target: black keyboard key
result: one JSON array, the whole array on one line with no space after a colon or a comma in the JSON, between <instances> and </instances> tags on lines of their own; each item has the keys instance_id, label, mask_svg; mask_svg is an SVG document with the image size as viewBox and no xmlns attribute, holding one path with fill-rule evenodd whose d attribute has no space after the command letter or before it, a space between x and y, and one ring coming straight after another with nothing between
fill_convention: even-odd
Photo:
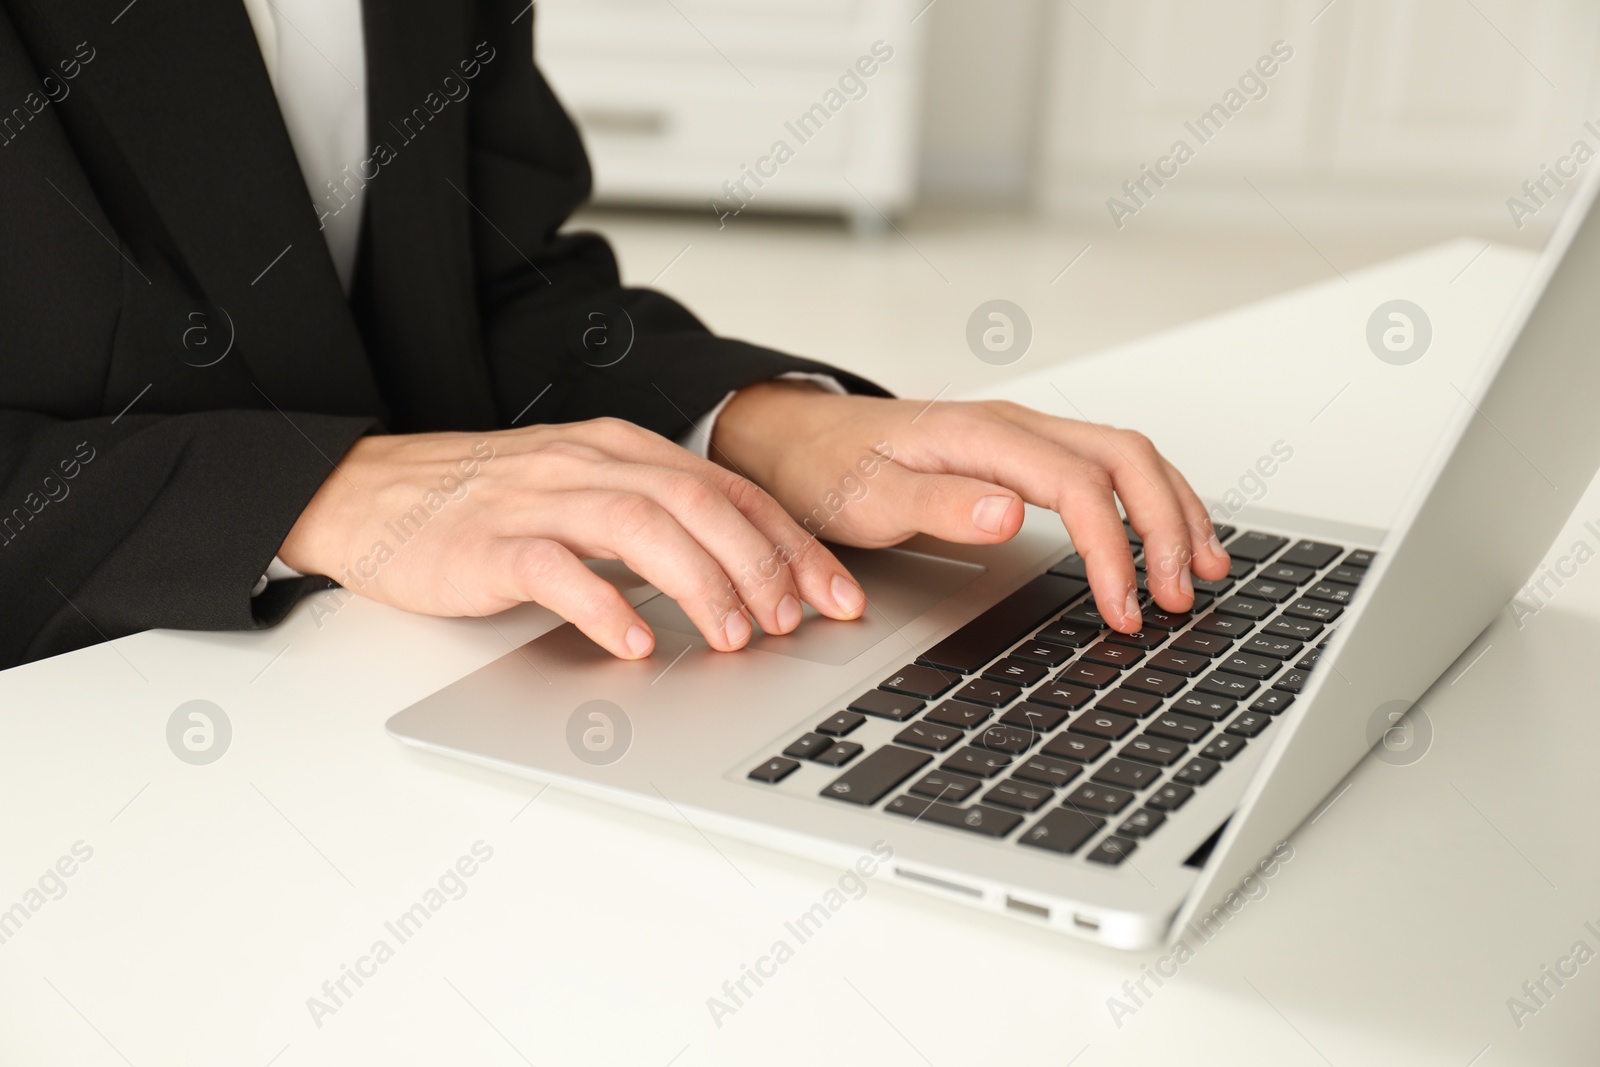
<instances>
[{"instance_id":1,"label":"black keyboard key","mask_svg":"<svg viewBox=\"0 0 1600 1067\"><path fill-rule=\"evenodd\" d=\"M1050 812L1031 827L1018 839L1018 843L1068 855L1073 853L1105 826L1105 820L1092 815L1064 808L1059 808Z\"/></svg>"},{"instance_id":2,"label":"black keyboard key","mask_svg":"<svg viewBox=\"0 0 1600 1067\"><path fill-rule=\"evenodd\" d=\"M982 677L989 680L1024 687L1035 685L1047 676L1049 670L1044 666L1009 657L993 664L983 670Z\"/></svg>"},{"instance_id":3,"label":"black keyboard key","mask_svg":"<svg viewBox=\"0 0 1600 1067\"><path fill-rule=\"evenodd\" d=\"M1319 646L1308 650L1295 664L1296 669L1308 671L1315 665L1322 655L1323 649Z\"/></svg>"},{"instance_id":4,"label":"black keyboard key","mask_svg":"<svg viewBox=\"0 0 1600 1067\"><path fill-rule=\"evenodd\" d=\"M1304 645L1302 641L1274 635L1264 630L1244 643L1240 650L1259 656L1265 656L1282 661L1292 659L1299 654Z\"/></svg>"},{"instance_id":5,"label":"black keyboard key","mask_svg":"<svg viewBox=\"0 0 1600 1067\"><path fill-rule=\"evenodd\" d=\"M1189 677L1197 676L1210 668L1210 659L1204 655L1172 649L1166 649L1153 656L1147 665L1148 667Z\"/></svg>"},{"instance_id":6,"label":"black keyboard key","mask_svg":"<svg viewBox=\"0 0 1600 1067\"><path fill-rule=\"evenodd\" d=\"M1207 759L1221 761L1229 760L1248 744L1243 738L1226 734L1221 734L1212 738L1205 748L1201 750L1200 756Z\"/></svg>"},{"instance_id":7,"label":"black keyboard key","mask_svg":"<svg viewBox=\"0 0 1600 1067\"><path fill-rule=\"evenodd\" d=\"M1028 758L1014 771L1011 777L1057 788L1063 787L1083 772L1080 766L1041 754Z\"/></svg>"},{"instance_id":8,"label":"black keyboard key","mask_svg":"<svg viewBox=\"0 0 1600 1067\"><path fill-rule=\"evenodd\" d=\"M1213 532L1219 542L1225 542L1235 534L1237 528L1228 524L1218 524L1213 526Z\"/></svg>"},{"instance_id":9,"label":"black keyboard key","mask_svg":"<svg viewBox=\"0 0 1600 1067\"><path fill-rule=\"evenodd\" d=\"M1327 645L1337 631L1337 627L1333 627L1328 630L1317 643L1317 647L1321 648Z\"/></svg>"},{"instance_id":10,"label":"black keyboard key","mask_svg":"<svg viewBox=\"0 0 1600 1067\"><path fill-rule=\"evenodd\" d=\"M1277 561L1319 570L1340 556L1345 550L1340 546L1315 542L1303 539L1282 554Z\"/></svg>"},{"instance_id":11,"label":"black keyboard key","mask_svg":"<svg viewBox=\"0 0 1600 1067\"><path fill-rule=\"evenodd\" d=\"M1333 581L1323 581L1308 589L1305 594L1308 598L1327 601L1339 605L1347 605L1356 591L1356 586Z\"/></svg>"},{"instance_id":12,"label":"black keyboard key","mask_svg":"<svg viewBox=\"0 0 1600 1067\"><path fill-rule=\"evenodd\" d=\"M973 673L1027 635L1037 626L1088 591L1087 582L1046 573L1034 578L924 653L918 661L931 666L966 673Z\"/></svg>"},{"instance_id":13,"label":"black keyboard key","mask_svg":"<svg viewBox=\"0 0 1600 1067\"><path fill-rule=\"evenodd\" d=\"M1193 794L1193 788L1187 785L1170 782L1156 789L1146 800L1147 808L1166 812L1177 811Z\"/></svg>"},{"instance_id":14,"label":"black keyboard key","mask_svg":"<svg viewBox=\"0 0 1600 1067\"><path fill-rule=\"evenodd\" d=\"M1042 686L1030 694L1029 700L1035 703L1044 704L1069 710L1076 710L1082 707L1095 696L1095 691L1081 686L1063 683L1056 681Z\"/></svg>"},{"instance_id":15,"label":"black keyboard key","mask_svg":"<svg viewBox=\"0 0 1600 1067\"><path fill-rule=\"evenodd\" d=\"M1233 596L1221 602L1216 609L1219 614L1255 621L1266 618L1274 612L1275 606L1271 601L1252 599L1241 596Z\"/></svg>"},{"instance_id":16,"label":"black keyboard key","mask_svg":"<svg viewBox=\"0 0 1600 1067\"><path fill-rule=\"evenodd\" d=\"M1090 763L1099 758L1109 747L1109 743L1105 740L1087 736L1080 736L1069 733L1063 733L1051 739L1041 750L1042 754L1071 760L1083 763Z\"/></svg>"},{"instance_id":17,"label":"black keyboard key","mask_svg":"<svg viewBox=\"0 0 1600 1067\"><path fill-rule=\"evenodd\" d=\"M1160 766L1170 766L1187 755L1187 747L1185 743L1149 734L1145 734L1134 738L1119 751L1118 755L1125 759L1136 760Z\"/></svg>"},{"instance_id":18,"label":"black keyboard key","mask_svg":"<svg viewBox=\"0 0 1600 1067\"><path fill-rule=\"evenodd\" d=\"M1120 679L1121 673L1119 669L1104 665L1078 661L1059 673L1053 681L1096 689L1104 689Z\"/></svg>"},{"instance_id":19,"label":"black keyboard key","mask_svg":"<svg viewBox=\"0 0 1600 1067\"><path fill-rule=\"evenodd\" d=\"M959 728L929 722L925 720L912 723L893 738L898 743L935 752L943 752L964 740L965 736Z\"/></svg>"},{"instance_id":20,"label":"black keyboard key","mask_svg":"<svg viewBox=\"0 0 1600 1067\"><path fill-rule=\"evenodd\" d=\"M1110 624L1099 612L1097 608L1091 602L1063 615L1059 621L1066 624L1093 627L1099 630L1108 629Z\"/></svg>"},{"instance_id":21,"label":"black keyboard key","mask_svg":"<svg viewBox=\"0 0 1600 1067\"><path fill-rule=\"evenodd\" d=\"M1197 621L1194 626L1194 631L1231 638L1237 638L1246 635L1254 628L1252 621L1220 614L1214 611Z\"/></svg>"},{"instance_id":22,"label":"black keyboard key","mask_svg":"<svg viewBox=\"0 0 1600 1067\"><path fill-rule=\"evenodd\" d=\"M1069 714L1067 710L1034 703L1030 701L1024 701L1019 703L1005 713L999 721L1004 724L1036 733L1047 733L1059 727Z\"/></svg>"},{"instance_id":23,"label":"black keyboard key","mask_svg":"<svg viewBox=\"0 0 1600 1067\"><path fill-rule=\"evenodd\" d=\"M1196 786L1203 785L1211 779L1220 768L1220 764L1210 759L1196 757L1189 760L1173 777L1173 781L1187 785Z\"/></svg>"},{"instance_id":24,"label":"black keyboard key","mask_svg":"<svg viewBox=\"0 0 1600 1067\"><path fill-rule=\"evenodd\" d=\"M1343 565L1363 568L1370 567L1375 558L1376 553L1368 550L1352 550L1343 561Z\"/></svg>"},{"instance_id":25,"label":"black keyboard key","mask_svg":"<svg viewBox=\"0 0 1600 1067\"><path fill-rule=\"evenodd\" d=\"M1245 531L1224 546L1231 558L1258 563L1273 555L1288 542L1287 538L1256 531Z\"/></svg>"},{"instance_id":26,"label":"black keyboard key","mask_svg":"<svg viewBox=\"0 0 1600 1067\"><path fill-rule=\"evenodd\" d=\"M864 694L849 705L850 710L896 721L904 721L911 718L926 706L926 702L920 699L899 694L890 693L883 690L874 690Z\"/></svg>"},{"instance_id":27,"label":"black keyboard key","mask_svg":"<svg viewBox=\"0 0 1600 1067\"><path fill-rule=\"evenodd\" d=\"M1343 608L1330 602L1302 597L1284 608L1285 614L1326 624L1334 621L1342 614Z\"/></svg>"},{"instance_id":28,"label":"black keyboard key","mask_svg":"<svg viewBox=\"0 0 1600 1067\"><path fill-rule=\"evenodd\" d=\"M1004 753L986 751L969 746L960 750L939 765L944 770L986 778L993 777L1012 764L1012 758Z\"/></svg>"},{"instance_id":29,"label":"black keyboard key","mask_svg":"<svg viewBox=\"0 0 1600 1067\"><path fill-rule=\"evenodd\" d=\"M966 684L952 694L954 698L969 702L996 708L1005 706L1020 696L1021 691L1019 687L1005 683L979 679Z\"/></svg>"},{"instance_id":30,"label":"black keyboard key","mask_svg":"<svg viewBox=\"0 0 1600 1067\"><path fill-rule=\"evenodd\" d=\"M1104 814L1117 814L1133 800L1133 793L1125 789L1095 784L1085 783L1076 789L1062 802L1065 809Z\"/></svg>"},{"instance_id":31,"label":"black keyboard key","mask_svg":"<svg viewBox=\"0 0 1600 1067\"><path fill-rule=\"evenodd\" d=\"M1073 650L1065 646L1042 641L1030 641L1013 650L1012 658L1052 668L1062 666L1073 654Z\"/></svg>"},{"instance_id":32,"label":"black keyboard key","mask_svg":"<svg viewBox=\"0 0 1600 1067\"><path fill-rule=\"evenodd\" d=\"M1145 604L1140 607L1143 628L1170 631L1175 631L1187 625L1193 618L1192 613L1171 613L1149 604ZM1201 606L1197 602L1196 609Z\"/></svg>"},{"instance_id":33,"label":"black keyboard key","mask_svg":"<svg viewBox=\"0 0 1600 1067\"><path fill-rule=\"evenodd\" d=\"M1314 639L1323 629L1323 624L1312 620L1289 617L1281 617L1274 620L1262 629L1261 634L1287 638L1303 642Z\"/></svg>"},{"instance_id":34,"label":"black keyboard key","mask_svg":"<svg viewBox=\"0 0 1600 1067\"><path fill-rule=\"evenodd\" d=\"M1192 583L1196 592L1204 592L1214 596L1223 594L1233 587L1235 580L1231 577L1215 580L1209 580L1193 577Z\"/></svg>"},{"instance_id":35,"label":"black keyboard key","mask_svg":"<svg viewBox=\"0 0 1600 1067\"><path fill-rule=\"evenodd\" d=\"M1079 554L1075 553L1064 558L1048 570L1049 574L1086 581L1086 563Z\"/></svg>"},{"instance_id":36,"label":"black keyboard key","mask_svg":"<svg viewBox=\"0 0 1600 1067\"><path fill-rule=\"evenodd\" d=\"M957 700L946 700L937 706L925 716L923 721L965 729L969 729L986 721L994 713L989 709Z\"/></svg>"},{"instance_id":37,"label":"black keyboard key","mask_svg":"<svg viewBox=\"0 0 1600 1067\"><path fill-rule=\"evenodd\" d=\"M1166 816L1159 811L1143 808L1129 816L1115 831L1117 835L1130 838L1144 838L1157 829L1166 821Z\"/></svg>"},{"instance_id":38,"label":"black keyboard key","mask_svg":"<svg viewBox=\"0 0 1600 1067\"><path fill-rule=\"evenodd\" d=\"M1144 653L1136 648L1125 645L1102 641L1084 652L1081 659L1114 667L1123 668L1133 665L1143 658Z\"/></svg>"},{"instance_id":39,"label":"black keyboard key","mask_svg":"<svg viewBox=\"0 0 1600 1067\"><path fill-rule=\"evenodd\" d=\"M1112 713L1091 711L1077 717L1068 728L1069 732L1110 740L1118 740L1137 726L1136 720Z\"/></svg>"},{"instance_id":40,"label":"black keyboard key","mask_svg":"<svg viewBox=\"0 0 1600 1067\"><path fill-rule=\"evenodd\" d=\"M1128 838L1112 835L1105 838L1085 855L1085 860L1110 866L1118 865L1138 848L1136 842Z\"/></svg>"},{"instance_id":41,"label":"black keyboard key","mask_svg":"<svg viewBox=\"0 0 1600 1067\"><path fill-rule=\"evenodd\" d=\"M842 766L847 764L864 750L862 745L853 742L843 741L838 741L822 752L813 757L815 762L829 766Z\"/></svg>"},{"instance_id":42,"label":"black keyboard key","mask_svg":"<svg viewBox=\"0 0 1600 1067\"><path fill-rule=\"evenodd\" d=\"M1293 694L1297 694L1301 692L1308 676L1308 672L1297 669L1293 669L1284 673L1273 685L1273 689Z\"/></svg>"},{"instance_id":43,"label":"black keyboard key","mask_svg":"<svg viewBox=\"0 0 1600 1067\"><path fill-rule=\"evenodd\" d=\"M983 784L981 780L937 770L928 774L910 787L910 792L921 796L954 804L962 803L975 793Z\"/></svg>"},{"instance_id":44,"label":"black keyboard key","mask_svg":"<svg viewBox=\"0 0 1600 1067\"><path fill-rule=\"evenodd\" d=\"M1004 837L1023 822L1023 816L996 808L975 804L965 808L904 796L895 798L884 810L911 816L922 822L964 830L991 837Z\"/></svg>"},{"instance_id":45,"label":"black keyboard key","mask_svg":"<svg viewBox=\"0 0 1600 1067\"><path fill-rule=\"evenodd\" d=\"M1214 671L1196 684L1196 691L1203 692L1232 699L1240 699L1249 695L1259 688L1259 682L1253 679L1220 671Z\"/></svg>"},{"instance_id":46,"label":"black keyboard key","mask_svg":"<svg viewBox=\"0 0 1600 1067\"><path fill-rule=\"evenodd\" d=\"M864 716L854 712L846 711L840 711L816 726L816 732L836 737L846 736L866 721Z\"/></svg>"},{"instance_id":47,"label":"black keyboard key","mask_svg":"<svg viewBox=\"0 0 1600 1067\"><path fill-rule=\"evenodd\" d=\"M1353 585L1358 585L1366 575L1365 568L1342 565L1328 572L1325 578L1329 581Z\"/></svg>"},{"instance_id":48,"label":"black keyboard key","mask_svg":"<svg viewBox=\"0 0 1600 1067\"><path fill-rule=\"evenodd\" d=\"M1123 683L1125 687L1165 697L1171 696L1183 688L1187 681L1184 677L1146 668L1131 670L1125 677Z\"/></svg>"},{"instance_id":49,"label":"black keyboard key","mask_svg":"<svg viewBox=\"0 0 1600 1067\"><path fill-rule=\"evenodd\" d=\"M1176 639L1171 648L1177 651L1209 657L1214 657L1228 651L1234 643L1234 639L1226 636L1204 632L1194 629Z\"/></svg>"},{"instance_id":50,"label":"black keyboard key","mask_svg":"<svg viewBox=\"0 0 1600 1067\"><path fill-rule=\"evenodd\" d=\"M1242 559L1232 559L1230 565L1229 577L1235 580L1241 580L1249 576L1256 567L1256 562Z\"/></svg>"},{"instance_id":51,"label":"black keyboard key","mask_svg":"<svg viewBox=\"0 0 1600 1067\"><path fill-rule=\"evenodd\" d=\"M1170 633L1164 630L1142 630L1129 634L1122 634L1114 631L1106 635L1106 640L1115 644L1128 646L1146 651L1156 648L1169 637Z\"/></svg>"},{"instance_id":52,"label":"black keyboard key","mask_svg":"<svg viewBox=\"0 0 1600 1067\"><path fill-rule=\"evenodd\" d=\"M1152 735L1188 744L1198 741L1210 733L1212 726L1210 722L1174 711L1166 711L1157 716L1146 726L1146 733Z\"/></svg>"},{"instance_id":53,"label":"black keyboard key","mask_svg":"<svg viewBox=\"0 0 1600 1067\"><path fill-rule=\"evenodd\" d=\"M1258 577L1240 588L1239 595L1243 597L1279 603L1298 595L1298 587L1290 583L1270 581Z\"/></svg>"},{"instance_id":54,"label":"black keyboard key","mask_svg":"<svg viewBox=\"0 0 1600 1067\"><path fill-rule=\"evenodd\" d=\"M1159 708L1161 701L1158 697L1131 689L1124 686L1111 691L1095 704L1095 710L1108 711L1142 718Z\"/></svg>"},{"instance_id":55,"label":"black keyboard key","mask_svg":"<svg viewBox=\"0 0 1600 1067\"><path fill-rule=\"evenodd\" d=\"M1159 769L1145 764L1119 758L1112 758L1098 768L1092 777L1092 781L1108 785L1130 789L1136 791L1154 783L1161 773Z\"/></svg>"},{"instance_id":56,"label":"black keyboard key","mask_svg":"<svg viewBox=\"0 0 1600 1067\"><path fill-rule=\"evenodd\" d=\"M1270 715L1264 712L1246 710L1225 728L1227 733L1246 738L1252 738L1256 736L1269 725L1272 720Z\"/></svg>"},{"instance_id":57,"label":"black keyboard key","mask_svg":"<svg viewBox=\"0 0 1600 1067\"><path fill-rule=\"evenodd\" d=\"M1293 703L1294 697L1290 694L1275 690L1268 690L1255 700L1249 707L1250 711L1276 715L1285 710Z\"/></svg>"},{"instance_id":58,"label":"black keyboard key","mask_svg":"<svg viewBox=\"0 0 1600 1067\"><path fill-rule=\"evenodd\" d=\"M1054 790L1044 786L1011 780L1007 780L999 783L983 795L984 802L1027 812L1036 811L1054 798Z\"/></svg>"},{"instance_id":59,"label":"black keyboard key","mask_svg":"<svg viewBox=\"0 0 1600 1067\"><path fill-rule=\"evenodd\" d=\"M1219 721L1231 713L1236 707L1236 701L1232 699L1195 691L1191 691L1173 702L1171 710L1202 717L1214 721Z\"/></svg>"},{"instance_id":60,"label":"black keyboard key","mask_svg":"<svg viewBox=\"0 0 1600 1067\"><path fill-rule=\"evenodd\" d=\"M1059 621L1042 629L1035 636L1035 640L1062 645L1071 648L1081 648L1093 642L1101 632L1101 628Z\"/></svg>"},{"instance_id":61,"label":"black keyboard key","mask_svg":"<svg viewBox=\"0 0 1600 1067\"><path fill-rule=\"evenodd\" d=\"M1272 582L1287 583L1298 586L1303 584L1315 576L1315 571L1311 568L1279 562L1263 567L1257 575L1258 579Z\"/></svg>"},{"instance_id":62,"label":"black keyboard key","mask_svg":"<svg viewBox=\"0 0 1600 1067\"><path fill-rule=\"evenodd\" d=\"M886 744L871 753L824 788L820 795L850 803L867 806L874 804L930 761L930 755Z\"/></svg>"},{"instance_id":63,"label":"black keyboard key","mask_svg":"<svg viewBox=\"0 0 1600 1067\"><path fill-rule=\"evenodd\" d=\"M960 676L946 671L918 665L908 665L881 683L880 688L890 691L924 699L932 699L942 695L962 680Z\"/></svg>"},{"instance_id":64,"label":"black keyboard key","mask_svg":"<svg viewBox=\"0 0 1600 1067\"><path fill-rule=\"evenodd\" d=\"M1217 663L1219 668L1231 674L1242 675L1259 681L1271 676L1283 666L1281 661L1243 651L1237 651Z\"/></svg>"},{"instance_id":65,"label":"black keyboard key","mask_svg":"<svg viewBox=\"0 0 1600 1067\"><path fill-rule=\"evenodd\" d=\"M831 739L821 734L813 732L808 732L784 749L783 755L797 759L813 759L818 754L828 749L833 743Z\"/></svg>"},{"instance_id":66,"label":"black keyboard key","mask_svg":"<svg viewBox=\"0 0 1600 1067\"><path fill-rule=\"evenodd\" d=\"M1033 731L1005 725L995 724L984 729L973 737L972 744L987 750L1013 755L1017 755L1026 751L1039 741L1040 736Z\"/></svg>"},{"instance_id":67,"label":"black keyboard key","mask_svg":"<svg viewBox=\"0 0 1600 1067\"><path fill-rule=\"evenodd\" d=\"M792 759L780 757L776 757L752 770L747 777L753 780L769 784L773 784L781 781L794 771L800 767L800 763Z\"/></svg>"}]
</instances>

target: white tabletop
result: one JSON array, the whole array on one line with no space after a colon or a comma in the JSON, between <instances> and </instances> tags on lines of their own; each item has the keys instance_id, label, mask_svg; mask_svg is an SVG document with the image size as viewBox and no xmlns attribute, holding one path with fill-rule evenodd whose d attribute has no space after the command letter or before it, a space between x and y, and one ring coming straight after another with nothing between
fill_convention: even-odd
<instances>
[{"instance_id":1,"label":"white tabletop","mask_svg":"<svg viewBox=\"0 0 1600 1067\"><path fill-rule=\"evenodd\" d=\"M821 899L842 873L404 748L383 734L386 717L549 627L551 616L531 606L488 620L425 620L357 600L317 619L304 605L280 628L259 634L145 634L0 674L0 800L7 814L0 863L0 912L0 1064L500 1064L1138 1064L1594 1064L1600 1044L1600 963L1583 966L1559 988L1547 977L1579 940L1600 951L1593 651L1600 636L1600 583L1582 566L1522 628L1505 613L1424 702L1435 735L1424 759L1404 766L1368 758L1336 801L1293 839L1294 854L1253 902L1162 985L1124 991L1161 954L1108 951L873 880L719 1025L706 1002L787 934L783 924ZM1267 483L1263 505L1383 525L1473 369L1532 257L1461 242L1055 369L1010 383L1004 393L1061 412L1145 427L1208 495L1219 496L1279 440L1294 450ZM1434 323L1431 351L1406 368L1380 363L1363 340L1370 311L1392 297L1421 304ZM199 698L224 708L233 738L217 762L191 766L168 749L167 722L179 705ZM1592 488L1557 544L1600 546L1600 496ZM430 917L403 942L387 926L420 901ZM358 964L368 974L334 1000L322 988ZM483 859L426 896L475 845ZM1531 999L1522 984L1543 980L1551 996ZM1537 1009L1512 1017L1508 997Z\"/></svg>"}]
</instances>

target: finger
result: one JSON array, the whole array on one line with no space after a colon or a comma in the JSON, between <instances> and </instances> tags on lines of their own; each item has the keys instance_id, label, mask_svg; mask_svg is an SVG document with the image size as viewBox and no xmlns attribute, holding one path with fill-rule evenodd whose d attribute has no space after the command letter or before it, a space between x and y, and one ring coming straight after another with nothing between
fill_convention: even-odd
<instances>
[{"instance_id":1,"label":"finger","mask_svg":"<svg viewBox=\"0 0 1600 1067\"><path fill-rule=\"evenodd\" d=\"M1191 564L1194 554L1191 535L1177 491L1167 477L1165 461L1148 438L1139 433L1057 418L1022 409L1006 412L1007 419L1090 460L1111 474L1114 490L1123 503L1130 524L1143 540L1147 586L1159 606L1173 612L1186 612L1194 605Z\"/></svg>"},{"instance_id":2,"label":"finger","mask_svg":"<svg viewBox=\"0 0 1600 1067\"><path fill-rule=\"evenodd\" d=\"M743 596L773 580L776 569L786 569L801 599L829 617L845 620L859 618L867 603L859 584L839 560L811 533L794 520L775 499L747 478L692 453L655 433L619 420L600 419L574 427L586 440L631 460L672 468L709 480L770 543L770 551L729 563L729 572ZM787 632L775 616L771 632Z\"/></svg>"},{"instance_id":3,"label":"finger","mask_svg":"<svg viewBox=\"0 0 1600 1067\"><path fill-rule=\"evenodd\" d=\"M583 555L617 559L679 604L712 648L734 651L748 643L752 633L751 622L726 573L699 542L658 502L641 494L608 490L582 490L566 493L545 521L554 538Z\"/></svg>"},{"instance_id":4,"label":"finger","mask_svg":"<svg viewBox=\"0 0 1600 1067\"><path fill-rule=\"evenodd\" d=\"M491 574L498 575L498 594L515 602L537 602L571 623L592 640L618 658L628 660L644 658L654 650L655 640L650 628L613 584L594 574L577 556L557 542L541 538L499 538L490 542L483 559Z\"/></svg>"},{"instance_id":5,"label":"finger","mask_svg":"<svg viewBox=\"0 0 1600 1067\"><path fill-rule=\"evenodd\" d=\"M901 533L921 532L955 543L990 544L1010 540L1022 526L1025 506L1017 494L996 484L958 475L920 473L891 462L880 468L879 490L886 496L888 512L905 524Z\"/></svg>"},{"instance_id":6,"label":"finger","mask_svg":"<svg viewBox=\"0 0 1600 1067\"><path fill-rule=\"evenodd\" d=\"M1058 511L1084 564L1100 613L1114 629L1129 633L1139 630L1141 622L1132 553L1117 507L1110 474L1102 467L1033 432L988 415L957 410L950 420L940 419L952 432L927 432L925 448L944 472L963 475L1010 488L1028 502Z\"/></svg>"},{"instance_id":7,"label":"finger","mask_svg":"<svg viewBox=\"0 0 1600 1067\"><path fill-rule=\"evenodd\" d=\"M655 501L694 539L734 584L734 595L743 603L758 624L768 633L788 633L795 629L803 618L799 592L789 566L790 552L782 551L754 526L711 481L682 470L636 463L613 463L606 468L608 486L642 495Z\"/></svg>"},{"instance_id":8,"label":"finger","mask_svg":"<svg viewBox=\"0 0 1600 1067\"><path fill-rule=\"evenodd\" d=\"M1183 475L1169 462L1163 458L1162 462L1169 480L1178 495L1180 506L1184 514L1194 555L1193 569L1199 577L1214 581L1226 577L1229 572L1230 557L1219 541L1210 516L1204 504Z\"/></svg>"}]
</instances>

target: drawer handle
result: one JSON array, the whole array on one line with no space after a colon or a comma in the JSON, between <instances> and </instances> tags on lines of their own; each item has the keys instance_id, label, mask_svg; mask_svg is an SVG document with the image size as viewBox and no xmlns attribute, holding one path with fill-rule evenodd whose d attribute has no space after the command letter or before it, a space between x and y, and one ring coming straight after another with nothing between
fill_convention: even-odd
<instances>
[{"instance_id":1,"label":"drawer handle","mask_svg":"<svg viewBox=\"0 0 1600 1067\"><path fill-rule=\"evenodd\" d=\"M665 133L668 123L667 114L658 110L627 109L619 108L583 108L578 111L579 125L589 132L633 136L660 136Z\"/></svg>"}]
</instances>

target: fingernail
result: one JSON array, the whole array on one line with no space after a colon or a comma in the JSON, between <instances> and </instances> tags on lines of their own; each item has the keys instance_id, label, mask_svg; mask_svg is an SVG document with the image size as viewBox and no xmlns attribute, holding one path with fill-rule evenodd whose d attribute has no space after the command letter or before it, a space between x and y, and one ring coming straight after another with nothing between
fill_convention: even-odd
<instances>
[{"instance_id":1,"label":"fingernail","mask_svg":"<svg viewBox=\"0 0 1600 1067\"><path fill-rule=\"evenodd\" d=\"M1142 619L1139 607L1137 589L1129 588L1124 606L1124 622L1132 625L1136 628L1141 624Z\"/></svg>"},{"instance_id":2,"label":"fingernail","mask_svg":"<svg viewBox=\"0 0 1600 1067\"><path fill-rule=\"evenodd\" d=\"M858 616L864 608L866 600L863 591L853 582L841 575L835 575L831 582L831 593L838 607L851 617Z\"/></svg>"},{"instance_id":3,"label":"fingernail","mask_svg":"<svg viewBox=\"0 0 1600 1067\"><path fill-rule=\"evenodd\" d=\"M750 622L742 611L736 610L729 613L725 621L725 634L728 644L734 648L741 647L750 637L752 632Z\"/></svg>"},{"instance_id":4,"label":"fingernail","mask_svg":"<svg viewBox=\"0 0 1600 1067\"><path fill-rule=\"evenodd\" d=\"M1006 515L1011 507L1011 498L999 495L990 495L981 499L974 508L973 521L978 528L989 534L996 534L1000 532Z\"/></svg>"},{"instance_id":5,"label":"fingernail","mask_svg":"<svg viewBox=\"0 0 1600 1067\"><path fill-rule=\"evenodd\" d=\"M800 623L802 616L801 606L794 596L786 594L781 600L776 610L776 618L780 632L787 633L795 629Z\"/></svg>"},{"instance_id":6,"label":"fingernail","mask_svg":"<svg viewBox=\"0 0 1600 1067\"><path fill-rule=\"evenodd\" d=\"M1180 589L1186 596L1192 597L1194 593L1191 574L1189 567L1185 566L1180 569L1179 581Z\"/></svg>"},{"instance_id":7,"label":"fingernail","mask_svg":"<svg viewBox=\"0 0 1600 1067\"><path fill-rule=\"evenodd\" d=\"M1215 532L1214 531L1208 536L1207 547L1212 554L1220 558L1225 556L1226 554Z\"/></svg>"},{"instance_id":8,"label":"fingernail","mask_svg":"<svg viewBox=\"0 0 1600 1067\"><path fill-rule=\"evenodd\" d=\"M652 649L653 641L650 632L642 626L635 624L629 628L625 636L625 644L632 655L636 657L643 657Z\"/></svg>"}]
</instances>

